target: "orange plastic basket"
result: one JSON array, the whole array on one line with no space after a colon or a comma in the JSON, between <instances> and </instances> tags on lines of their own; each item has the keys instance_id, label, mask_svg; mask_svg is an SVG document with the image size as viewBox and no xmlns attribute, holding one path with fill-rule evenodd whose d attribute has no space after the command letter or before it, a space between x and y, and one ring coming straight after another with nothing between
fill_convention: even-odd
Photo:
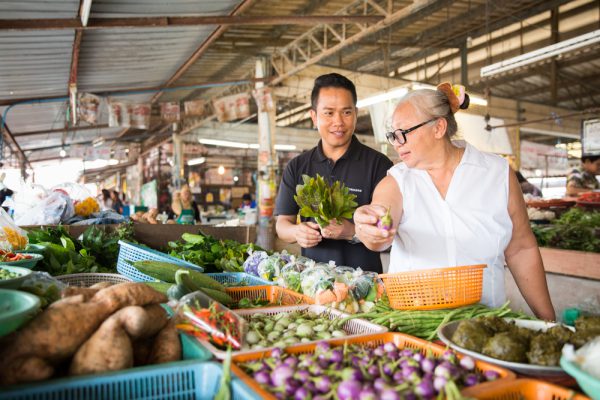
<instances>
[{"instance_id":1,"label":"orange plastic basket","mask_svg":"<svg viewBox=\"0 0 600 400\"><path fill-rule=\"evenodd\" d=\"M570 389L549 383L531 379L518 379L509 382L499 383L494 382L485 387L480 387L476 386L466 389L462 393L467 397L472 397L481 400L591 400L587 397L577 393Z\"/></svg>"},{"instance_id":2,"label":"orange plastic basket","mask_svg":"<svg viewBox=\"0 0 600 400\"><path fill-rule=\"evenodd\" d=\"M333 346L341 346L346 343L351 344L363 344L367 346L375 347L385 343L393 343L401 349L406 348L418 350L425 355L430 351L434 356L440 356L446 351L445 347L408 335L397 333L381 333L379 334L371 334L353 338L328 340L326 341ZM269 357L271 352L270 350L266 350L232 356L232 371L252 389L264 399L273 400L277 398L267 391L257 382L250 376L243 371L237 364ZM490 385L494 385L498 382L505 382L515 380L515 374L508 370L486 362L475 360L475 369L480 372L491 370L499 373L499 378L495 381L480 384L472 388L484 388ZM301 344L285 348L285 352L290 354L311 353L315 350L316 344ZM460 354L456 353L459 358L464 357Z\"/></svg>"},{"instance_id":3,"label":"orange plastic basket","mask_svg":"<svg viewBox=\"0 0 600 400\"><path fill-rule=\"evenodd\" d=\"M226 288L226 292L237 302L245 297L251 300L266 300L270 303L267 307L287 306L296 305L314 304L314 300L309 297L291 290L276 286L265 285L263 286L238 287Z\"/></svg>"},{"instance_id":4,"label":"orange plastic basket","mask_svg":"<svg viewBox=\"0 0 600 400\"><path fill-rule=\"evenodd\" d=\"M391 307L397 309L428 310L459 307L476 303L481 299L484 264L477 265L421 270L400 273L386 274L379 275L383 282Z\"/></svg>"}]
</instances>

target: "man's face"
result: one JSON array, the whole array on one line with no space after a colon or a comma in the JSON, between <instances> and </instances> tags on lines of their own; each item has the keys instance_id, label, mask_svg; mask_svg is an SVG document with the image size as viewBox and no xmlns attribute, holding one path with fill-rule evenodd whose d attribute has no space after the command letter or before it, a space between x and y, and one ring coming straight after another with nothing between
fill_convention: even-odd
<instances>
[{"instance_id":1,"label":"man's face","mask_svg":"<svg viewBox=\"0 0 600 400\"><path fill-rule=\"evenodd\" d=\"M591 174L596 175L600 174L600 159L597 160L592 162L593 161L587 160L582 163L582 165L584 170Z\"/></svg>"},{"instance_id":2,"label":"man's face","mask_svg":"<svg viewBox=\"0 0 600 400\"><path fill-rule=\"evenodd\" d=\"M331 87L327 87L320 90L316 110L311 110L310 112L313 122L317 128L323 142L324 149L332 149L347 146L351 140L356 125L357 113L353 100L351 92L343 88Z\"/></svg>"}]
</instances>

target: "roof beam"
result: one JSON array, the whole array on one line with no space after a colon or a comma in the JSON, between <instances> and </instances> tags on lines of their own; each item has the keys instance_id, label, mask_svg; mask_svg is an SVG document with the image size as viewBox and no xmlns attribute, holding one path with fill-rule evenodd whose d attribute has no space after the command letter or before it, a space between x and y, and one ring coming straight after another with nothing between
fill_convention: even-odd
<instances>
[{"instance_id":1,"label":"roof beam","mask_svg":"<svg viewBox=\"0 0 600 400\"><path fill-rule=\"evenodd\" d=\"M189 59L184 62L178 69L171 78L168 79L163 86L168 87L172 85L200 58L217 39L221 37L228 27L224 25L221 25L193 52ZM231 12L230 16L235 16L238 14L242 13L251 7L254 0L244 0ZM151 98L151 103L154 103L162 96L163 92L158 92Z\"/></svg>"},{"instance_id":2,"label":"roof beam","mask_svg":"<svg viewBox=\"0 0 600 400\"><path fill-rule=\"evenodd\" d=\"M5 124L4 122L3 127L4 132L1 134L5 133L14 145L18 153L21 158L22 165L28 164L30 168L32 168L27 156L25 155L24 151L20 146L11 132L8 127L6 123ZM1 122L1 117L0 120Z\"/></svg>"},{"instance_id":3,"label":"roof beam","mask_svg":"<svg viewBox=\"0 0 600 400\"><path fill-rule=\"evenodd\" d=\"M15 30L19 31L32 30L81 29L88 30L114 28L170 27L183 26L218 25L224 26L237 25L266 25L270 26L281 25L306 25L313 26L319 24L341 24L356 23L360 24L375 23L383 20L383 16L371 15L333 15L279 16L247 16L230 15L226 16L165 17L125 18L90 18L85 27L79 18L63 19L54 19L0 20L0 30Z\"/></svg>"},{"instance_id":4,"label":"roof beam","mask_svg":"<svg viewBox=\"0 0 600 400\"><path fill-rule=\"evenodd\" d=\"M422 18L422 13L432 12L426 10L437 9L439 1L433 0L423 0L414 2L396 12L392 12L380 9L372 10L374 12L385 12L384 19L370 26L349 27L345 23L341 26L319 25L302 35L271 57L271 63L279 75L271 83L276 84L309 66L315 64L325 58L337 53L344 48L358 42L374 33L398 23L408 23ZM368 0L358 0L341 11L346 12L365 12L368 8L372 8L372 2ZM320 47L314 45L314 39L321 43ZM304 57L303 53L308 54L308 58Z\"/></svg>"},{"instance_id":5,"label":"roof beam","mask_svg":"<svg viewBox=\"0 0 600 400\"><path fill-rule=\"evenodd\" d=\"M75 131L93 130L96 129L109 128L108 124L101 124L101 125L78 127L58 128L49 130L29 131L16 133L12 133L14 137L20 137L36 135L56 133L63 133Z\"/></svg>"},{"instance_id":6,"label":"roof beam","mask_svg":"<svg viewBox=\"0 0 600 400\"><path fill-rule=\"evenodd\" d=\"M559 6L568 2L568 0L553 0L542 2L536 6L523 9L516 13L503 14L489 23L483 20L467 31L459 30L460 26L464 25L464 21L471 19L473 15L477 15L477 10L465 13L449 20L445 23L430 29L426 31L416 39L413 46L425 48L411 57L398 59L393 69L397 69L404 65L417 61L438 53L440 47L458 47L469 37L478 37L488 32L492 32L513 23L517 20L523 20L535 15ZM514 2L508 1L503 4L514 4ZM449 34L449 32L456 31L456 34ZM500 7L497 4L493 7Z\"/></svg>"}]
</instances>

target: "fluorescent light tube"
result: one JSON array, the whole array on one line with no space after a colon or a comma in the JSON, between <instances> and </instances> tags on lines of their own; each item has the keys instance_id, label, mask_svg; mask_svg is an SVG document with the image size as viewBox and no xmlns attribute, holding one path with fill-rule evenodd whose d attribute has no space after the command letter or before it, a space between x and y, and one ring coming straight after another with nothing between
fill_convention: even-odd
<instances>
[{"instance_id":1,"label":"fluorescent light tube","mask_svg":"<svg viewBox=\"0 0 600 400\"><path fill-rule=\"evenodd\" d=\"M488 77L520 67L539 61L553 57L563 53L567 52L596 43L600 41L600 30L596 30L586 34L578 36L574 38L550 45L528 53L481 68L480 73L480 77Z\"/></svg>"},{"instance_id":2,"label":"fluorescent light tube","mask_svg":"<svg viewBox=\"0 0 600 400\"><path fill-rule=\"evenodd\" d=\"M358 101L356 106L359 108L367 107L368 106L382 102L393 99L401 98L408 93L408 89L404 87L400 88L394 89L393 90L376 95L365 98Z\"/></svg>"},{"instance_id":3,"label":"fluorescent light tube","mask_svg":"<svg viewBox=\"0 0 600 400\"><path fill-rule=\"evenodd\" d=\"M207 160L206 159L205 157L198 157L200 158L196 158L188 160L187 165L191 166L196 165L198 165L203 163Z\"/></svg>"},{"instance_id":4,"label":"fluorescent light tube","mask_svg":"<svg viewBox=\"0 0 600 400\"><path fill-rule=\"evenodd\" d=\"M275 144L274 146L275 150L286 151L292 151L297 149L296 145L284 144Z\"/></svg>"},{"instance_id":5,"label":"fluorescent light tube","mask_svg":"<svg viewBox=\"0 0 600 400\"><path fill-rule=\"evenodd\" d=\"M246 143L229 141L222 140L208 139L201 138L199 141L202 144L218 146L227 147L240 148L245 149L250 148L251 145Z\"/></svg>"},{"instance_id":6,"label":"fluorescent light tube","mask_svg":"<svg viewBox=\"0 0 600 400\"><path fill-rule=\"evenodd\" d=\"M258 149L259 145L255 143L248 144L248 143L228 141L223 140L207 139L202 138L198 140L202 144L218 146L227 147L239 148L244 149ZM285 144L275 144L274 146L275 150L287 151L291 151L296 150L297 147L295 145ZM191 165L188 161L188 165Z\"/></svg>"}]
</instances>

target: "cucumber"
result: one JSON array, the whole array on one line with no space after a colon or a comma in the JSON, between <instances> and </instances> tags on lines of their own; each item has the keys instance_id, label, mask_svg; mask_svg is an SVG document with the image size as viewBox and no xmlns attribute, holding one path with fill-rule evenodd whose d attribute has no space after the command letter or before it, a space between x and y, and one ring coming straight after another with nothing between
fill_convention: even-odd
<instances>
[{"instance_id":1,"label":"cucumber","mask_svg":"<svg viewBox=\"0 0 600 400\"><path fill-rule=\"evenodd\" d=\"M189 272L190 278L197 286L218 290L223 292L225 291L225 287L217 281L202 273L183 266L168 262L146 260L144 261L135 261L132 265L141 272L153 278L164 282L175 283L175 275L178 270L182 269Z\"/></svg>"},{"instance_id":2,"label":"cucumber","mask_svg":"<svg viewBox=\"0 0 600 400\"><path fill-rule=\"evenodd\" d=\"M160 292L164 294L167 294L167 292L172 285L171 283L159 282L143 282L147 285Z\"/></svg>"},{"instance_id":3,"label":"cucumber","mask_svg":"<svg viewBox=\"0 0 600 400\"><path fill-rule=\"evenodd\" d=\"M210 297L222 304L227 305L233 304L234 302L233 298L223 291L218 290L201 286L197 284L192 279L192 277L188 270L180 269L176 274L176 281L179 286L183 286L190 292L201 290Z\"/></svg>"}]
</instances>

